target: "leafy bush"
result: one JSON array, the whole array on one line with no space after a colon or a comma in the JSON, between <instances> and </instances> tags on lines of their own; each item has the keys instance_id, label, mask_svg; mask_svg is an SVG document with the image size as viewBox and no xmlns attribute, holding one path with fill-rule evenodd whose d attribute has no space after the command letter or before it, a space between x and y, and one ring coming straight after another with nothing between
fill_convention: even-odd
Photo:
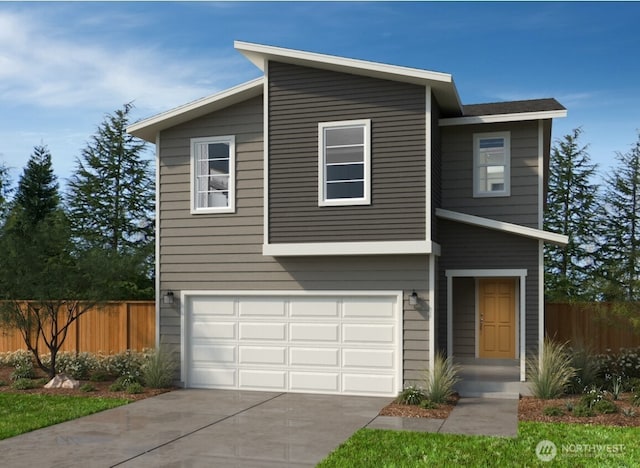
<instances>
[{"instance_id":1,"label":"leafy bush","mask_svg":"<svg viewBox=\"0 0 640 468\"><path fill-rule=\"evenodd\" d=\"M593 386L590 390L586 391L584 395L581 398L579 404L587 406L589 408L593 408L598 402L603 401L605 396L603 392L599 389L597 387Z\"/></svg>"},{"instance_id":2,"label":"leafy bush","mask_svg":"<svg viewBox=\"0 0 640 468\"><path fill-rule=\"evenodd\" d=\"M533 396L542 399L552 399L561 396L566 390L575 374L575 370L571 364L571 359L566 350L566 344L557 343L545 337L543 345L542 360L536 355L527 359L527 377L531 383L530 385Z\"/></svg>"},{"instance_id":3,"label":"leafy bush","mask_svg":"<svg viewBox=\"0 0 640 468\"><path fill-rule=\"evenodd\" d=\"M111 379L112 377L109 373L101 369L95 371L90 375L89 380L93 382L103 382Z\"/></svg>"},{"instance_id":4,"label":"leafy bush","mask_svg":"<svg viewBox=\"0 0 640 468\"><path fill-rule=\"evenodd\" d=\"M421 408L426 409L437 409L439 406L440 405L436 403L429 399L424 399L419 405Z\"/></svg>"},{"instance_id":5,"label":"leafy bush","mask_svg":"<svg viewBox=\"0 0 640 468\"><path fill-rule=\"evenodd\" d=\"M143 359L143 354L131 350L127 350L121 353L108 357L108 368L109 372L115 375L120 379L123 379L125 386L133 382L141 383L142 377L141 367Z\"/></svg>"},{"instance_id":6,"label":"leafy bush","mask_svg":"<svg viewBox=\"0 0 640 468\"><path fill-rule=\"evenodd\" d=\"M57 354L56 363L56 373L65 373L77 379L87 380L91 373L99 367L98 357L94 354L86 352L75 353L73 352L62 352Z\"/></svg>"},{"instance_id":7,"label":"leafy bush","mask_svg":"<svg viewBox=\"0 0 640 468\"><path fill-rule=\"evenodd\" d=\"M177 368L177 363L172 353L164 347L162 346L145 355L141 368L142 376L142 380L147 387L154 388L166 388L171 386L174 379L174 375Z\"/></svg>"},{"instance_id":8,"label":"leafy bush","mask_svg":"<svg viewBox=\"0 0 640 468\"><path fill-rule=\"evenodd\" d=\"M600 371L600 365L595 355L589 347L581 345L575 345L569 352L571 359L571 365L575 370L575 375L571 378L569 388L570 391L577 394L582 393L584 389L594 384Z\"/></svg>"},{"instance_id":9,"label":"leafy bush","mask_svg":"<svg viewBox=\"0 0 640 468\"><path fill-rule=\"evenodd\" d=\"M543 409L543 414L547 416L560 416L564 415L564 411L559 407L555 406L548 406Z\"/></svg>"},{"instance_id":10,"label":"leafy bush","mask_svg":"<svg viewBox=\"0 0 640 468\"><path fill-rule=\"evenodd\" d=\"M39 382L30 378L16 378L11 387L17 390L26 390L36 388L41 385Z\"/></svg>"},{"instance_id":11,"label":"leafy bush","mask_svg":"<svg viewBox=\"0 0 640 468\"><path fill-rule=\"evenodd\" d=\"M35 377L35 371L31 355L21 355L14 358L13 364L14 370L11 375L11 379L15 381L19 379L31 379Z\"/></svg>"},{"instance_id":12,"label":"leafy bush","mask_svg":"<svg viewBox=\"0 0 640 468\"><path fill-rule=\"evenodd\" d=\"M133 382L126 386L126 392L130 394L139 394L144 392L144 388L141 384L137 382Z\"/></svg>"},{"instance_id":13,"label":"leafy bush","mask_svg":"<svg viewBox=\"0 0 640 468\"><path fill-rule=\"evenodd\" d=\"M119 392L124 391L127 385L123 378L118 378L109 386L109 390L112 392Z\"/></svg>"},{"instance_id":14,"label":"leafy bush","mask_svg":"<svg viewBox=\"0 0 640 468\"><path fill-rule=\"evenodd\" d=\"M79 387L80 390L84 392L92 392L96 390L96 387L93 385L89 383L85 383Z\"/></svg>"},{"instance_id":15,"label":"leafy bush","mask_svg":"<svg viewBox=\"0 0 640 468\"><path fill-rule=\"evenodd\" d=\"M9 385L8 384L6 381L2 380L0 380L0 387L5 386Z\"/></svg>"},{"instance_id":16,"label":"leafy bush","mask_svg":"<svg viewBox=\"0 0 640 468\"><path fill-rule=\"evenodd\" d=\"M453 363L452 357L445 358L439 351L434 358L434 365L432 370L426 372L425 387L425 392L428 399L435 403L444 403L447 399L451 397L454 392L453 387L459 380L458 376L459 366Z\"/></svg>"},{"instance_id":17,"label":"leafy bush","mask_svg":"<svg viewBox=\"0 0 640 468\"><path fill-rule=\"evenodd\" d=\"M426 397L425 393L423 389L414 385L412 385L407 387L401 392L396 400L397 403L409 405L419 405Z\"/></svg>"},{"instance_id":18,"label":"leafy bush","mask_svg":"<svg viewBox=\"0 0 640 468\"><path fill-rule=\"evenodd\" d=\"M580 404L579 404L574 407L572 412L574 416L579 417L591 417L595 415L595 414L594 410L586 405Z\"/></svg>"},{"instance_id":19,"label":"leafy bush","mask_svg":"<svg viewBox=\"0 0 640 468\"><path fill-rule=\"evenodd\" d=\"M607 399L604 399L597 402L593 405L593 409L597 412L603 414L613 414L618 412L618 408L615 403Z\"/></svg>"}]
</instances>

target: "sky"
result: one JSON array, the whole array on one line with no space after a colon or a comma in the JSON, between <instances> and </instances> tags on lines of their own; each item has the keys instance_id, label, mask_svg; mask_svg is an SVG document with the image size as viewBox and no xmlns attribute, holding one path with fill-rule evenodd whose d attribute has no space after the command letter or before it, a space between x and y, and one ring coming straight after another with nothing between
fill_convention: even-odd
<instances>
[{"instance_id":1,"label":"sky","mask_svg":"<svg viewBox=\"0 0 640 468\"><path fill-rule=\"evenodd\" d=\"M568 117L554 120L554 140L581 126L582 139L602 175L614 168L616 152L626 153L637 140L640 123L640 3L550 2L531 3L435 2L0 2L0 161L9 167L15 184L35 145L46 144L52 154L54 169L63 186L74 170L78 156L107 115L133 101L132 123L260 76L261 72L232 46L236 40L386 63L452 74L463 104L554 97L568 109Z\"/></svg>"}]
</instances>

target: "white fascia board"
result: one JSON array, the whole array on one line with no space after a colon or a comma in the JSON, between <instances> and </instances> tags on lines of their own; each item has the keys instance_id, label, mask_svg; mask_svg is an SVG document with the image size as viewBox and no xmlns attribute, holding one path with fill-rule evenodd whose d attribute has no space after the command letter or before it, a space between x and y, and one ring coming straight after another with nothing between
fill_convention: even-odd
<instances>
[{"instance_id":1,"label":"white fascia board","mask_svg":"<svg viewBox=\"0 0 640 468\"><path fill-rule=\"evenodd\" d=\"M505 114L501 114L478 116L447 118L439 119L439 127L447 126L466 125L477 124L498 123L523 121L540 120L556 118L563 118L567 116L567 110L556 110L552 111L545 111Z\"/></svg>"},{"instance_id":2,"label":"white fascia board","mask_svg":"<svg viewBox=\"0 0 640 468\"><path fill-rule=\"evenodd\" d=\"M202 116L215 111L260 95L263 91L264 77L259 78L249 81L217 93L191 102L132 124L127 127L126 132L149 142L155 142L156 134L160 131Z\"/></svg>"},{"instance_id":3,"label":"white fascia board","mask_svg":"<svg viewBox=\"0 0 640 468\"><path fill-rule=\"evenodd\" d=\"M438 247L429 241L394 241L386 242L382 241L380 242L347 242L325 243L299 243L263 244L263 256L315 256L338 255L380 255L403 254L432 254Z\"/></svg>"},{"instance_id":4,"label":"white fascia board","mask_svg":"<svg viewBox=\"0 0 640 468\"><path fill-rule=\"evenodd\" d=\"M562 246L568 243L568 236L506 222L491 219L452 211L439 208L436 208L436 215L440 218L463 223L486 228L514 234L539 240L545 241Z\"/></svg>"},{"instance_id":5,"label":"white fascia board","mask_svg":"<svg viewBox=\"0 0 640 468\"><path fill-rule=\"evenodd\" d=\"M436 92L440 92L439 101L440 105L454 111L460 111L462 107L459 95L451 74L362 60L297 50L264 45L239 41L235 41L233 47L264 72L265 61L271 60L329 70L421 85L431 85Z\"/></svg>"}]
</instances>

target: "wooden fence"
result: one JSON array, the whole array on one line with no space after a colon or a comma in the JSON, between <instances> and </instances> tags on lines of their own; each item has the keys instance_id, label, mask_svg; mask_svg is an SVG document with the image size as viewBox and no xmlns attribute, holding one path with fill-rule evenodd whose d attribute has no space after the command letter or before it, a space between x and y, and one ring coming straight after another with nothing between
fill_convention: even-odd
<instances>
[{"instance_id":1,"label":"wooden fence","mask_svg":"<svg viewBox=\"0 0 640 468\"><path fill-rule=\"evenodd\" d=\"M631 348L640 347L640 330L633 332L629 323L622 318L614 317L611 313L611 304L583 304L546 303L545 308L545 335L563 342L568 341L575 344L588 346L592 348L594 352L603 353L609 350L616 352L621 348Z\"/></svg>"},{"instance_id":2,"label":"wooden fence","mask_svg":"<svg viewBox=\"0 0 640 468\"><path fill-rule=\"evenodd\" d=\"M69 328L69 333L60 350L64 351L70 351L112 354L120 352L127 349L138 350L155 347L155 301L132 301L130 302L112 302L101 307L90 310L79 317ZM21 335L18 330L12 330L0 329L0 352L13 351L26 348ZM47 347L41 342L39 346L43 353L47 353Z\"/></svg>"}]
</instances>

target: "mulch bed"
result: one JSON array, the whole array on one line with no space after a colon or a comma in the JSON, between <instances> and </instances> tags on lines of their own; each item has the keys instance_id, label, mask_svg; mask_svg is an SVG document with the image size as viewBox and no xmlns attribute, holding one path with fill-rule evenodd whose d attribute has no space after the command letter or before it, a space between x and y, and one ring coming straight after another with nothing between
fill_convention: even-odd
<instances>
[{"instance_id":1,"label":"mulch bed","mask_svg":"<svg viewBox=\"0 0 640 468\"><path fill-rule=\"evenodd\" d=\"M65 395L90 397L121 398L127 399L131 401L135 401L158 395L173 390L172 388L162 389L156 389L144 388L143 393L133 394L127 393L126 391L116 392L110 391L109 387L113 384L113 380L100 382L80 380L80 387L84 384L91 384L96 389L88 392L80 389L46 389L41 387L25 390L17 390L12 387L12 382L10 376L14 369L10 367L0 367L0 380L8 384L0 386L0 393L44 394L45 395ZM40 370L36 370L36 374L38 378L48 378Z\"/></svg>"},{"instance_id":2,"label":"mulch bed","mask_svg":"<svg viewBox=\"0 0 640 468\"><path fill-rule=\"evenodd\" d=\"M438 408L432 409L425 409L415 405L411 405L392 403L383 408L379 414L382 416L394 416L412 418L422 418L445 419L447 418L459 400L459 396L455 394L448 400L446 404L439 405Z\"/></svg>"}]
</instances>

